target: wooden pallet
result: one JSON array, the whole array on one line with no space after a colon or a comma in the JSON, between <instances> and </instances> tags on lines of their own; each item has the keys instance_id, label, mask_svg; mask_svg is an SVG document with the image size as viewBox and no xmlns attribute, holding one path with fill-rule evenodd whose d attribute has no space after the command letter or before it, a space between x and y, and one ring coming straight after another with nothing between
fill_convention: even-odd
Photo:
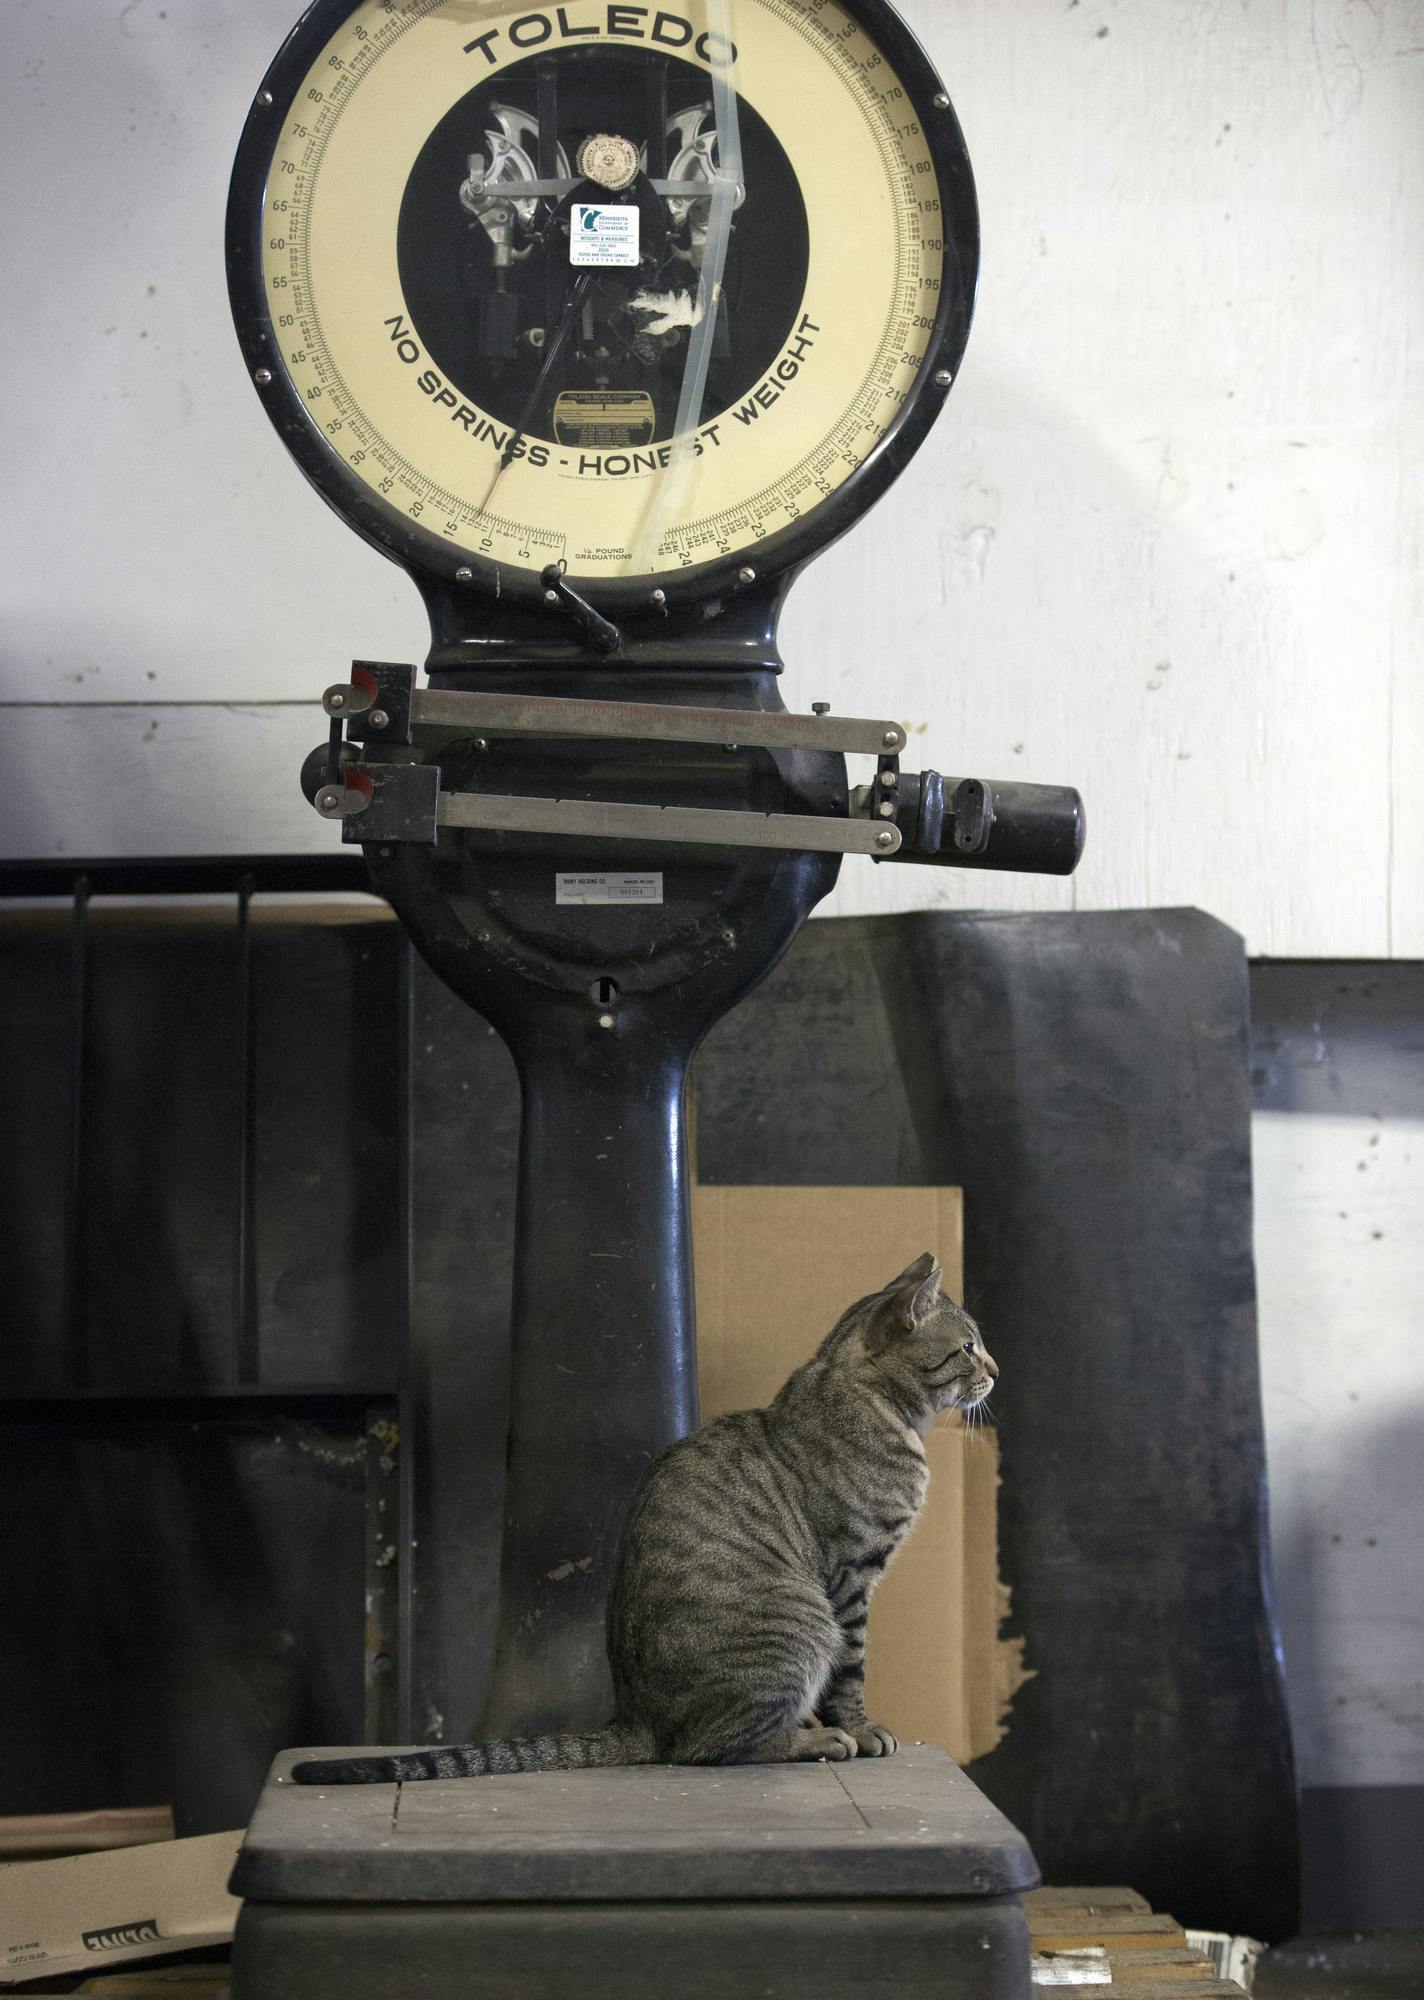
<instances>
[{"instance_id":1,"label":"wooden pallet","mask_svg":"<svg viewBox=\"0 0 1424 2000\"><path fill-rule=\"evenodd\" d=\"M1022 1899L1029 1921L1035 1987L1082 1984L1082 2000L1125 1987L1134 2000L1246 2000L1245 1990L1234 1981L1218 1978L1210 1956L1188 1945L1183 1929L1172 1917L1155 1914L1141 1894L1126 1888L1049 1888L1028 1892Z\"/></svg>"}]
</instances>

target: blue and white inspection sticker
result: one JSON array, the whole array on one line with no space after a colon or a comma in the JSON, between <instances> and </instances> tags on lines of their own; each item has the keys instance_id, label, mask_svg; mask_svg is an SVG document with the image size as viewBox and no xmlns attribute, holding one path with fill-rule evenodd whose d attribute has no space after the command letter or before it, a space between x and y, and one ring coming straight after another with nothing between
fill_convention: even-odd
<instances>
[{"instance_id":1,"label":"blue and white inspection sticker","mask_svg":"<svg viewBox=\"0 0 1424 2000\"><path fill-rule=\"evenodd\" d=\"M556 873L556 905L604 905L634 903L663 904L663 877L661 872L641 873Z\"/></svg>"},{"instance_id":2,"label":"blue and white inspection sticker","mask_svg":"<svg viewBox=\"0 0 1424 2000\"><path fill-rule=\"evenodd\" d=\"M571 210L570 259L572 265L582 267L636 267L639 262L639 210L635 205L575 202Z\"/></svg>"}]
</instances>

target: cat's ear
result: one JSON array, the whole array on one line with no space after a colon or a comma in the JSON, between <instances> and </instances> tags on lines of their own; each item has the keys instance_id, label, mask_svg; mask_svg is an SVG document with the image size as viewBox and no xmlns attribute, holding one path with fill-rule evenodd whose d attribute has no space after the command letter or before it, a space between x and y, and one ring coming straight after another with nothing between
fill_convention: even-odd
<instances>
[{"instance_id":1,"label":"cat's ear","mask_svg":"<svg viewBox=\"0 0 1424 2000\"><path fill-rule=\"evenodd\" d=\"M933 1310L938 1300L942 1270L932 1253L926 1252L889 1286L874 1311L866 1331L866 1345L873 1354L879 1352L892 1340L913 1330L916 1324Z\"/></svg>"},{"instance_id":2,"label":"cat's ear","mask_svg":"<svg viewBox=\"0 0 1424 2000\"><path fill-rule=\"evenodd\" d=\"M932 1274L938 1275L939 1269L938 1261L933 1252L926 1251L893 1280L886 1290L895 1290L914 1281L919 1282L926 1279Z\"/></svg>"}]
</instances>

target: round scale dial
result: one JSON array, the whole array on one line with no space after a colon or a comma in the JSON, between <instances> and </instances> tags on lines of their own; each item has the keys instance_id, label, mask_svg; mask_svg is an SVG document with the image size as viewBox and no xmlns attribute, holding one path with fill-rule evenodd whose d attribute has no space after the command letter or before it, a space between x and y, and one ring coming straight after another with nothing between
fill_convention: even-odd
<instances>
[{"instance_id":1,"label":"round scale dial","mask_svg":"<svg viewBox=\"0 0 1424 2000\"><path fill-rule=\"evenodd\" d=\"M286 438L328 497L405 561L525 594L551 562L606 595L651 583L679 591L730 565L784 566L847 525L860 475L898 434L910 449L940 402L967 329L975 250L972 193L954 116L915 44L881 0L670 0L668 7L576 0L538 9L455 0L318 1L276 63L253 111L234 183L234 306ZM931 403L913 430L906 418L929 390Z\"/></svg>"}]
</instances>

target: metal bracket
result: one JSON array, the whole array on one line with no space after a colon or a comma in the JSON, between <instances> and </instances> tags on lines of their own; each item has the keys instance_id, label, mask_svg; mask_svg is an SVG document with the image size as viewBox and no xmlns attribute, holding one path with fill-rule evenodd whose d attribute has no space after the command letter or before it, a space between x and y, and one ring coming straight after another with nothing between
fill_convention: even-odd
<instances>
[{"instance_id":1,"label":"metal bracket","mask_svg":"<svg viewBox=\"0 0 1424 2000\"><path fill-rule=\"evenodd\" d=\"M353 661L351 683L329 686L322 698L323 709L334 722L345 721L348 739L355 742L411 743L414 704L420 699L415 693L416 669L407 663Z\"/></svg>"},{"instance_id":2,"label":"metal bracket","mask_svg":"<svg viewBox=\"0 0 1424 2000\"><path fill-rule=\"evenodd\" d=\"M358 741L410 742L415 726L482 734L528 735L736 745L740 747L813 750L877 756L885 768L898 769L894 761L907 742L904 727L892 721L765 711L445 690L413 690L415 668L360 661L353 668L353 683L328 688L322 702L327 714L348 717L348 735ZM376 723L376 697L384 720Z\"/></svg>"},{"instance_id":3,"label":"metal bracket","mask_svg":"<svg viewBox=\"0 0 1424 2000\"><path fill-rule=\"evenodd\" d=\"M441 792L438 766L366 764L347 768L342 785L323 786L315 802L323 817L341 820L344 843L403 842L433 845L440 827L657 843L696 844L811 852L866 853L888 858L901 846L899 829L858 818L658 806L464 792Z\"/></svg>"}]
</instances>

